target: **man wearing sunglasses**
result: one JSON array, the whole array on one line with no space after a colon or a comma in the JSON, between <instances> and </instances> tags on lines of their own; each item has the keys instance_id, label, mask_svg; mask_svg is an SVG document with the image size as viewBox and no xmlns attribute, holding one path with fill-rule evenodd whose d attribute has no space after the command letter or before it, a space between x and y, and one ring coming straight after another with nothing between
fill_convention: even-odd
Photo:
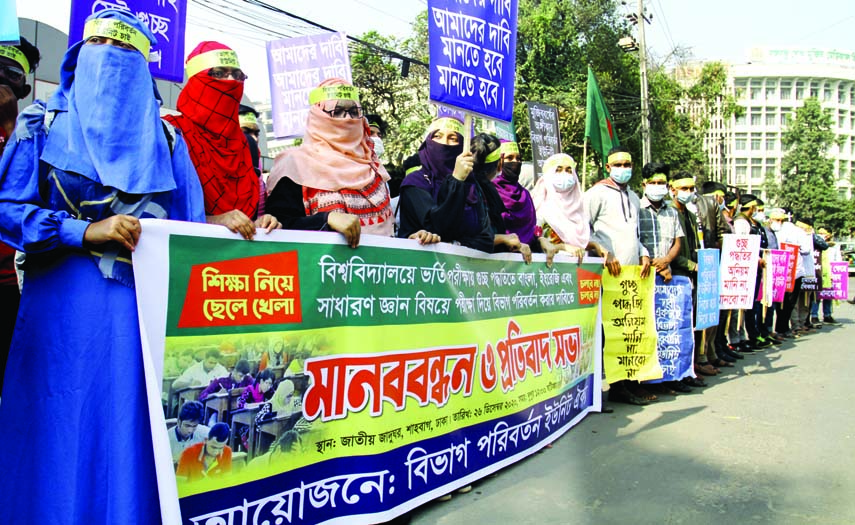
<instances>
[{"instance_id":1,"label":"man wearing sunglasses","mask_svg":"<svg viewBox=\"0 0 855 525\"><path fill-rule=\"evenodd\" d=\"M22 37L19 46L0 46L0 155L4 150L7 138L12 135L18 113L18 101L28 96L31 90L27 77L37 66L40 59L40 53L36 47ZM0 242L0 389L2 391L4 372L16 319L20 297L14 261L15 257L15 250Z\"/></svg>"}]
</instances>

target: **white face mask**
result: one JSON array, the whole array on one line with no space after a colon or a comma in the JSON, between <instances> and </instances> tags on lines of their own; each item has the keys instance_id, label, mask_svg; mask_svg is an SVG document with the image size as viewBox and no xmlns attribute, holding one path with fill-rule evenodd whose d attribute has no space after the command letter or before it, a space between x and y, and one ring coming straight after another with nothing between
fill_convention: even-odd
<instances>
[{"instance_id":1,"label":"white face mask","mask_svg":"<svg viewBox=\"0 0 855 525\"><path fill-rule=\"evenodd\" d=\"M610 175L613 180L619 184L624 184L628 183L632 176L632 168L623 167L619 167L615 166L610 168Z\"/></svg>"},{"instance_id":2,"label":"white face mask","mask_svg":"<svg viewBox=\"0 0 855 525\"><path fill-rule=\"evenodd\" d=\"M753 219L757 222L765 222L766 218L765 213L757 211L753 216Z\"/></svg>"},{"instance_id":3,"label":"white face mask","mask_svg":"<svg viewBox=\"0 0 855 525\"><path fill-rule=\"evenodd\" d=\"M644 193L648 200L655 202L661 202L668 193L668 187L663 184L649 184L645 186Z\"/></svg>"},{"instance_id":4,"label":"white face mask","mask_svg":"<svg viewBox=\"0 0 855 525\"><path fill-rule=\"evenodd\" d=\"M382 138L375 136L370 137L370 138L374 144L374 151L378 158L384 154L385 150Z\"/></svg>"},{"instance_id":5,"label":"white face mask","mask_svg":"<svg viewBox=\"0 0 855 525\"><path fill-rule=\"evenodd\" d=\"M769 226L770 228L773 232L777 232L781 230L782 223L778 222L771 222Z\"/></svg>"},{"instance_id":6,"label":"white face mask","mask_svg":"<svg viewBox=\"0 0 855 525\"><path fill-rule=\"evenodd\" d=\"M573 189L576 183L576 177L571 173L561 172L559 173L553 173L549 175L549 180L556 191L560 193L565 193Z\"/></svg>"},{"instance_id":7,"label":"white face mask","mask_svg":"<svg viewBox=\"0 0 855 525\"><path fill-rule=\"evenodd\" d=\"M678 190L676 196L677 200L685 205L691 203L693 203L696 199L696 194L694 191L686 190Z\"/></svg>"}]
</instances>

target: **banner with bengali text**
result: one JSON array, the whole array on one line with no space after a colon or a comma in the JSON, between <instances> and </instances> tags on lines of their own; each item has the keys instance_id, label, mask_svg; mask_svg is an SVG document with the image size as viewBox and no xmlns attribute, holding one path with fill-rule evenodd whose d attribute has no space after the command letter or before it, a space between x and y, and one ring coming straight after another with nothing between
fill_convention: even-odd
<instances>
[{"instance_id":1,"label":"banner with bengali text","mask_svg":"<svg viewBox=\"0 0 855 525\"><path fill-rule=\"evenodd\" d=\"M428 28L430 63L430 99L435 102L451 106L489 118L510 123L513 117L518 0L491 0L471 2L462 2L458 0L428 0Z\"/></svg>"},{"instance_id":2,"label":"banner with bengali text","mask_svg":"<svg viewBox=\"0 0 855 525\"><path fill-rule=\"evenodd\" d=\"M158 42L151 49L149 57L149 66L152 76L169 81L181 83L184 79L185 30L187 11L187 0L72 0L69 33L69 46L81 40L86 18L92 14L105 9L116 9L132 12L154 35Z\"/></svg>"},{"instance_id":3,"label":"banner with bengali text","mask_svg":"<svg viewBox=\"0 0 855 525\"><path fill-rule=\"evenodd\" d=\"M697 287L697 297L695 329L700 330L718 325L720 313L719 306L719 249L707 248L698 250Z\"/></svg>"},{"instance_id":4,"label":"banner with bengali text","mask_svg":"<svg viewBox=\"0 0 855 525\"><path fill-rule=\"evenodd\" d=\"M830 269L831 285L830 289L824 289L819 292L819 298L822 300L828 299L839 300L848 300L849 296L849 284L848 263L844 261L832 261L829 263Z\"/></svg>"},{"instance_id":5,"label":"banner with bengali text","mask_svg":"<svg viewBox=\"0 0 855 525\"><path fill-rule=\"evenodd\" d=\"M720 285L720 309L751 309L755 300L760 244L760 235L747 235L725 234L721 256Z\"/></svg>"},{"instance_id":6,"label":"banner with bengali text","mask_svg":"<svg viewBox=\"0 0 855 525\"><path fill-rule=\"evenodd\" d=\"M270 41L266 43L271 99L274 137L279 138L298 137L304 135L309 106L309 93L324 80L332 78L340 78L350 83L352 75L346 35L340 32L332 32Z\"/></svg>"},{"instance_id":7,"label":"banner with bengali text","mask_svg":"<svg viewBox=\"0 0 855 525\"><path fill-rule=\"evenodd\" d=\"M692 290L692 282L688 276L674 276L668 283L658 273L655 277L654 299L655 303L655 320L657 335L657 354L663 377L651 382L676 381L693 375L694 333L692 322L693 313Z\"/></svg>"},{"instance_id":8,"label":"banner with bengali text","mask_svg":"<svg viewBox=\"0 0 855 525\"><path fill-rule=\"evenodd\" d=\"M561 147L558 108L553 106L530 101L526 103L529 116L529 125L535 180L539 179L543 174L543 165L546 160L553 155L563 151Z\"/></svg>"},{"instance_id":9,"label":"banner with bengali text","mask_svg":"<svg viewBox=\"0 0 855 525\"><path fill-rule=\"evenodd\" d=\"M657 337L654 306L654 279L652 270L645 280L641 278L641 266L621 266L621 274L616 278L607 272L603 272L603 327L605 336L603 362L606 378L609 384L626 379L642 381L660 379L662 374L657 355Z\"/></svg>"},{"instance_id":10,"label":"banner with bengali text","mask_svg":"<svg viewBox=\"0 0 855 525\"><path fill-rule=\"evenodd\" d=\"M134 262L162 506L168 523L198 524L327 523L369 524L383 522L520 460L544 447L600 406L601 375L599 307L602 263L595 258L581 263L561 255L549 269L541 256L527 266L516 253L491 255L445 244L423 247L412 241L364 235L357 250L347 247L338 233L278 231L245 242L219 226L145 219ZM163 414L171 415L172 377L164 378L164 363L179 360L183 354L218 348L225 368L244 358L257 368L278 348L288 356L274 367L274 390L291 382L295 408L259 422L257 404L223 408L217 396L205 400L206 407L230 426L231 470L191 480L175 476Z\"/></svg>"}]
</instances>

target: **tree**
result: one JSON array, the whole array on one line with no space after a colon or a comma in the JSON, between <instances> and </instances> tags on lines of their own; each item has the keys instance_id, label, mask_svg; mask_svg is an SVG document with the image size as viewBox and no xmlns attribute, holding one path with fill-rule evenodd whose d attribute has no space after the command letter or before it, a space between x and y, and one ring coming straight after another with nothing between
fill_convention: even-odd
<instances>
[{"instance_id":1,"label":"tree","mask_svg":"<svg viewBox=\"0 0 855 525\"><path fill-rule=\"evenodd\" d=\"M841 229L850 227L851 215L846 202L838 197L834 176L834 162L828 155L829 149L838 142L833 129L833 120L830 114L822 108L819 100L813 97L805 100L804 105L796 110L795 118L783 133L782 143L786 153L782 160L782 181L778 184L768 184L774 199L780 205L788 208L797 216L813 217L817 224L836 231Z\"/></svg>"}]
</instances>

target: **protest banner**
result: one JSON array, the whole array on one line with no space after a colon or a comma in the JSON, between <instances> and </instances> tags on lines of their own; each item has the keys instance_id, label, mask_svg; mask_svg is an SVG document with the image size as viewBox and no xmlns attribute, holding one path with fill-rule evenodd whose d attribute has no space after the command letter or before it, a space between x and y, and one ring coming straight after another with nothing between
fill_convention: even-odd
<instances>
[{"instance_id":1,"label":"protest banner","mask_svg":"<svg viewBox=\"0 0 855 525\"><path fill-rule=\"evenodd\" d=\"M655 383L666 381L675 381L693 375L694 335L693 325L692 281L687 276L674 276L667 284L663 277L657 274L655 278L654 300L655 304L655 324L657 335L657 354L662 373L661 379L650 381ZM717 257L717 250L709 250L715 252Z\"/></svg>"},{"instance_id":2,"label":"protest banner","mask_svg":"<svg viewBox=\"0 0 855 525\"><path fill-rule=\"evenodd\" d=\"M848 270L848 263L844 261L833 261L829 263L830 268L831 286L829 289L824 289L820 291L819 296L821 300L829 299L836 300L848 300L849 296L849 292L848 285L849 281Z\"/></svg>"},{"instance_id":3,"label":"protest banner","mask_svg":"<svg viewBox=\"0 0 855 525\"><path fill-rule=\"evenodd\" d=\"M628 379L643 381L662 378L662 374L657 355L657 338L654 307L654 286L653 271L644 279L640 278L641 266L622 266L620 276L614 277L607 272L603 272L603 327L605 336L603 362L607 382L611 384L617 381Z\"/></svg>"},{"instance_id":4,"label":"protest banner","mask_svg":"<svg viewBox=\"0 0 855 525\"><path fill-rule=\"evenodd\" d=\"M719 284L720 294L720 309L749 309L753 307L756 293L755 289L758 267L760 240L759 235L747 235L725 234L721 256L721 267Z\"/></svg>"},{"instance_id":5,"label":"protest banner","mask_svg":"<svg viewBox=\"0 0 855 525\"><path fill-rule=\"evenodd\" d=\"M719 249L698 249L697 288L697 297L695 329L700 330L718 325L719 317Z\"/></svg>"},{"instance_id":6,"label":"protest banner","mask_svg":"<svg viewBox=\"0 0 855 525\"><path fill-rule=\"evenodd\" d=\"M154 77L180 83L184 81L185 30L188 0L72 0L69 33L69 46L82 39L85 21L88 16L104 9L117 9L132 12L147 26L157 39L157 44L152 46L148 59L150 72Z\"/></svg>"},{"instance_id":7,"label":"protest banner","mask_svg":"<svg viewBox=\"0 0 855 525\"><path fill-rule=\"evenodd\" d=\"M517 17L518 0L496 0L488 2L461 2L457 0L428 0L428 27L430 62L430 99L435 102L451 106L489 118L510 123L513 114Z\"/></svg>"},{"instance_id":8,"label":"protest banner","mask_svg":"<svg viewBox=\"0 0 855 525\"><path fill-rule=\"evenodd\" d=\"M513 122L509 123L498 121L493 121L495 132L496 137L502 140L512 142L516 142L516 135L514 127Z\"/></svg>"},{"instance_id":9,"label":"protest banner","mask_svg":"<svg viewBox=\"0 0 855 525\"><path fill-rule=\"evenodd\" d=\"M785 243L780 243L780 249L787 251L791 255L788 259L786 292L793 292L796 278L797 265L801 264L799 259L800 255L800 247L797 245Z\"/></svg>"},{"instance_id":10,"label":"protest banner","mask_svg":"<svg viewBox=\"0 0 855 525\"><path fill-rule=\"evenodd\" d=\"M5 1L0 4L0 45L16 45L20 43L20 32L15 1Z\"/></svg>"},{"instance_id":11,"label":"protest banner","mask_svg":"<svg viewBox=\"0 0 855 525\"><path fill-rule=\"evenodd\" d=\"M599 410L601 383L599 300L601 263L566 258L547 268L542 257L529 266L516 254L487 254L445 244L422 247L412 241L363 235L358 250L350 249L339 234L277 230L247 243L219 226L146 220L133 258L144 346L162 509L185 524L246 523L331 523L366 524L384 522L536 452L576 424L591 410ZM162 378L163 363L187 351L219 347L223 361L244 358L260 364L276 343L286 346L289 363L273 370L279 382L293 382L296 409L259 423L254 417L260 406L223 412L220 421L231 422L232 471L198 480L176 479L160 405L162 392L173 378ZM296 449L281 451L279 442L296 439ZM239 438L241 425L249 428L245 446Z\"/></svg>"},{"instance_id":12,"label":"protest banner","mask_svg":"<svg viewBox=\"0 0 855 525\"><path fill-rule=\"evenodd\" d=\"M788 280L789 262L791 255L789 251L773 249L767 250L764 254L764 258L766 262L763 272L763 296L761 300L762 304L767 307L772 307L774 302L782 302L785 294Z\"/></svg>"},{"instance_id":13,"label":"protest banner","mask_svg":"<svg viewBox=\"0 0 855 525\"><path fill-rule=\"evenodd\" d=\"M270 41L266 43L272 110L274 137L279 138L298 137L304 135L309 106L309 93L324 80L331 78L339 78L352 82L352 75L346 35L340 32L325 33Z\"/></svg>"},{"instance_id":14,"label":"protest banner","mask_svg":"<svg viewBox=\"0 0 855 525\"><path fill-rule=\"evenodd\" d=\"M543 173L543 163L552 155L562 152L559 127L558 112L556 107L534 102L527 102L529 117L529 124L535 180L539 179Z\"/></svg>"}]
</instances>

